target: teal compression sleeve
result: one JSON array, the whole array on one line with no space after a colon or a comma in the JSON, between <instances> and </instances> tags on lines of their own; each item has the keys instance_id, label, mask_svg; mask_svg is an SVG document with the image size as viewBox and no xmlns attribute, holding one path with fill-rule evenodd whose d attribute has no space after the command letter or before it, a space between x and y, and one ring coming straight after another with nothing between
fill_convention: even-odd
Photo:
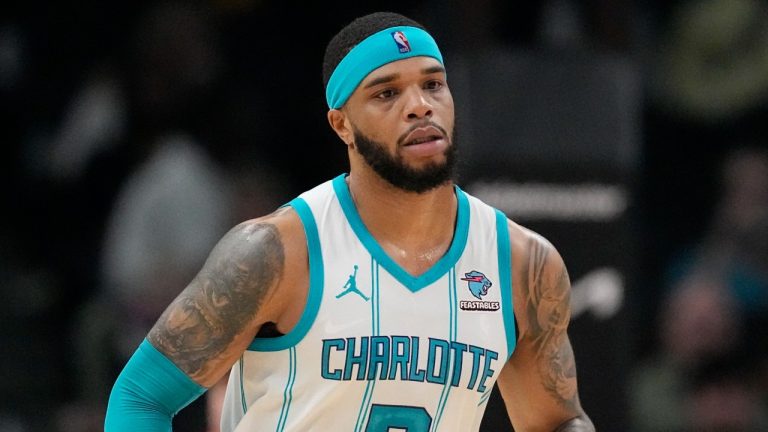
<instances>
[{"instance_id":1,"label":"teal compression sleeve","mask_svg":"<svg viewBox=\"0 0 768 432\"><path fill-rule=\"evenodd\" d=\"M145 339L130 359L117 379L110 395L105 422L105 432L126 432L130 431L165 432L171 431L172 417L182 409L205 392L205 388L197 384Z\"/></svg>"}]
</instances>

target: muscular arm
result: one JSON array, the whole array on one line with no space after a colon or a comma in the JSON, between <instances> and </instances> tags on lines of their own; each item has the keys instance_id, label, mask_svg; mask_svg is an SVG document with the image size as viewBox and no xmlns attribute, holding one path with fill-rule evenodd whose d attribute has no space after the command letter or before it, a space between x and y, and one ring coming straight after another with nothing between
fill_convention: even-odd
<instances>
[{"instance_id":1,"label":"muscular arm","mask_svg":"<svg viewBox=\"0 0 768 432\"><path fill-rule=\"evenodd\" d=\"M106 432L124 432L136 430L169 431L173 415L218 381L228 370L246 348L263 323L274 320L279 325L285 321L287 300L275 300L292 297L289 287L300 285L304 274L299 266L306 265L306 249L299 222L292 210L285 209L275 214L240 224L225 235L213 250L200 272L163 313L121 373L112 390L106 416L105 427ZM285 291L286 296L273 296L277 290Z\"/></svg>"},{"instance_id":2,"label":"muscular arm","mask_svg":"<svg viewBox=\"0 0 768 432\"><path fill-rule=\"evenodd\" d=\"M242 223L231 230L214 249L200 272L189 285L172 303L161 316L148 335L148 340L193 380L205 387L215 384L247 346L255 333L257 315L272 289L282 277L285 260L281 236L276 226L268 222L254 222Z\"/></svg>"},{"instance_id":3,"label":"muscular arm","mask_svg":"<svg viewBox=\"0 0 768 432\"><path fill-rule=\"evenodd\" d=\"M570 316L570 284L568 275L562 259L553 246L539 235L511 223L510 232L512 238L515 311L521 331L516 350L501 372L498 384L510 417L516 429L523 431L594 431L594 427L582 410L578 397L575 360L567 333Z\"/></svg>"}]
</instances>

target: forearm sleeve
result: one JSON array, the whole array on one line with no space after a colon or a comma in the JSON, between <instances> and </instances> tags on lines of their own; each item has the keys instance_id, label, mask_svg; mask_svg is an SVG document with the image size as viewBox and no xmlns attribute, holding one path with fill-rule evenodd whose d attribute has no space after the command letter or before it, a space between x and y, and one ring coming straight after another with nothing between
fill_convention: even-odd
<instances>
[{"instance_id":1,"label":"forearm sleeve","mask_svg":"<svg viewBox=\"0 0 768 432\"><path fill-rule=\"evenodd\" d=\"M106 412L105 432L126 432L130 431L153 432L171 432L171 422L174 415L205 392L205 388L197 384L145 339L123 369L113 387Z\"/></svg>"}]
</instances>

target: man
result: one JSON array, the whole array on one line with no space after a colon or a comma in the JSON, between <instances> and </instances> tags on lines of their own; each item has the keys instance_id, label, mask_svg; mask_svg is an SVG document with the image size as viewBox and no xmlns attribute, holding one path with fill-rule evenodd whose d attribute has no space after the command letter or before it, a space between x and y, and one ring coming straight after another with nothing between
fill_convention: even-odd
<instances>
[{"instance_id":1,"label":"man","mask_svg":"<svg viewBox=\"0 0 768 432\"><path fill-rule=\"evenodd\" d=\"M222 416L222 430L364 431L459 431L478 430L493 384L498 383L514 427L520 431L594 431L579 402L573 353L566 333L569 320L569 281L562 259L548 241L508 220L501 214L452 184L454 108L441 55L432 37L416 22L397 14L377 13L354 20L329 42L324 63L329 124L349 149L350 171L305 193L271 215L243 223L232 229L215 248L199 274L162 315L115 383L107 413L106 430L169 430L172 415L231 370Z\"/></svg>"}]
</instances>

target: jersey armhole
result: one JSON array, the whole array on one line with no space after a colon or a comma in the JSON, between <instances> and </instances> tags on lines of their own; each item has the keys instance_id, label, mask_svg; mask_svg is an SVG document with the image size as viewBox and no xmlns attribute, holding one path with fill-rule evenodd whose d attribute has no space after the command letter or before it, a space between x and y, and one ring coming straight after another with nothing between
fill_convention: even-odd
<instances>
[{"instance_id":1,"label":"jersey armhole","mask_svg":"<svg viewBox=\"0 0 768 432\"><path fill-rule=\"evenodd\" d=\"M247 349L251 351L278 351L290 348L298 344L308 332L315 320L319 309L322 297L324 276L322 252L315 218L309 206L304 199L298 197L282 207L289 206L296 211L302 223L307 241L307 246L309 266L309 286L306 304L298 323L291 331L282 336L267 338L255 338Z\"/></svg>"},{"instance_id":2,"label":"jersey armhole","mask_svg":"<svg viewBox=\"0 0 768 432\"><path fill-rule=\"evenodd\" d=\"M511 249L507 216L502 212L496 209L496 226L499 278L500 276L503 321L505 329L508 359L512 354L516 346L517 338L517 324L514 312L512 282Z\"/></svg>"}]
</instances>

